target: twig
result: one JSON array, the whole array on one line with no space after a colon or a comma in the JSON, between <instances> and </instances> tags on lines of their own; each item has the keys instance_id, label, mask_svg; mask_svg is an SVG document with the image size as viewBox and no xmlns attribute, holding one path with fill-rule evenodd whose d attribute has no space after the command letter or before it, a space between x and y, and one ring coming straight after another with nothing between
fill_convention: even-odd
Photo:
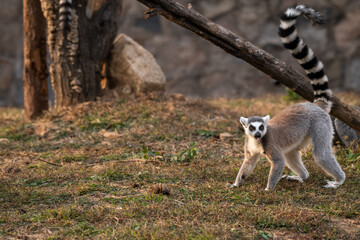
<instances>
[{"instance_id":1,"label":"twig","mask_svg":"<svg viewBox=\"0 0 360 240\"><path fill-rule=\"evenodd\" d=\"M63 165L50 162L47 161L40 158L42 157L39 156L37 157L33 160L40 161L46 163L50 165L61 167L63 166Z\"/></svg>"},{"instance_id":2,"label":"twig","mask_svg":"<svg viewBox=\"0 0 360 240\"><path fill-rule=\"evenodd\" d=\"M149 11L145 12L145 19L146 19L150 18L154 16L161 15L161 8L150 8Z\"/></svg>"},{"instance_id":3,"label":"twig","mask_svg":"<svg viewBox=\"0 0 360 240\"><path fill-rule=\"evenodd\" d=\"M172 199L172 201L176 202L176 203L184 205L185 203L180 201L176 199Z\"/></svg>"},{"instance_id":4,"label":"twig","mask_svg":"<svg viewBox=\"0 0 360 240\"><path fill-rule=\"evenodd\" d=\"M162 163L161 161L157 160L140 159L129 159L127 160L122 160L117 162L119 163L123 163L136 162L149 163L153 162L158 163Z\"/></svg>"}]
</instances>

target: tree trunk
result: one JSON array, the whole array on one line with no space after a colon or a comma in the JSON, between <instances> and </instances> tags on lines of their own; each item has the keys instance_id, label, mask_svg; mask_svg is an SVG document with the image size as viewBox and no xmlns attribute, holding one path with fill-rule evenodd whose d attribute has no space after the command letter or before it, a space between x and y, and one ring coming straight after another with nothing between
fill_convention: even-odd
<instances>
[{"instance_id":1,"label":"tree trunk","mask_svg":"<svg viewBox=\"0 0 360 240\"><path fill-rule=\"evenodd\" d=\"M263 50L258 48L246 40L217 24L211 21L193 10L190 4L186 7L172 0L136 0L147 6L150 10L145 14L145 18L160 14L171 21L193 32L206 39L233 55L244 60L256 68L272 77L273 79L277 80L309 101L313 101L313 91L309 79L298 72L284 62L276 58ZM341 120L354 129L360 134L360 111L351 106L344 103L338 98L334 96L332 99L333 105L331 112L332 115Z\"/></svg>"},{"instance_id":2,"label":"tree trunk","mask_svg":"<svg viewBox=\"0 0 360 240\"><path fill-rule=\"evenodd\" d=\"M48 75L46 49L46 22L41 10L40 0L23 0L24 36L24 72L23 76L24 88L24 99L25 115L27 119L33 119L41 115L43 111L48 109L48 92L47 83Z\"/></svg>"},{"instance_id":3,"label":"tree trunk","mask_svg":"<svg viewBox=\"0 0 360 240\"><path fill-rule=\"evenodd\" d=\"M55 107L57 108L87 101L95 100L101 93L100 83L101 79L101 71L110 51L112 43L116 36L120 21L120 16L122 0L98 0L93 4L95 0L84 1L82 0L72 0L71 26L69 30L59 28L59 0L41 0L43 11L47 21L48 29L48 43L50 51L51 61L50 72L52 81L52 85L55 93Z\"/></svg>"}]
</instances>

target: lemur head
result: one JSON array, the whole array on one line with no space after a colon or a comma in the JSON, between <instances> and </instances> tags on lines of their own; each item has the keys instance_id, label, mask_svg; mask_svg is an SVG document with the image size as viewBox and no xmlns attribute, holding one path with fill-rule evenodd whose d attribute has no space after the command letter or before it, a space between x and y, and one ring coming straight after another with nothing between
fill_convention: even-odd
<instances>
[{"instance_id":1,"label":"lemur head","mask_svg":"<svg viewBox=\"0 0 360 240\"><path fill-rule=\"evenodd\" d=\"M270 116L268 115L264 117L259 117L255 116L248 118L241 117L240 119L240 123L243 125L246 135L249 136L253 137L257 140L259 140L266 134L267 130L267 124L270 118Z\"/></svg>"}]
</instances>

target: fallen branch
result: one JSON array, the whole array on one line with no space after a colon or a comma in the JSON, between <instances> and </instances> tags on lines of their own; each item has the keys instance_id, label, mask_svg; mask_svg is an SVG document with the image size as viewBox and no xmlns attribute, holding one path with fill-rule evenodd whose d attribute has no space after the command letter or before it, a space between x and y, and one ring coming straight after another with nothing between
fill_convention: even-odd
<instances>
[{"instance_id":1,"label":"fallen branch","mask_svg":"<svg viewBox=\"0 0 360 240\"><path fill-rule=\"evenodd\" d=\"M261 49L256 47L248 41L235 34L194 11L190 4L188 8L172 0L137 0L148 7L149 11L145 13L145 19L155 15L161 15L173 22L187 29L208 40L234 56L242 59L261 71L265 73L297 93L305 99L309 101L313 101L313 90L308 79L290 66ZM332 98L333 104L331 115L341 120L357 131L360 135L360 112L352 106L346 104L335 96Z\"/></svg>"},{"instance_id":2,"label":"fallen branch","mask_svg":"<svg viewBox=\"0 0 360 240\"><path fill-rule=\"evenodd\" d=\"M116 163L130 163L134 162L135 163L164 163L158 160L141 159L129 159L127 160L121 160Z\"/></svg>"},{"instance_id":3,"label":"fallen branch","mask_svg":"<svg viewBox=\"0 0 360 240\"><path fill-rule=\"evenodd\" d=\"M42 160L40 156L37 157L33 160L38 161L40 161L46 163L50 165L61 167L63 166L63 165L50 162L43 159Z\"/></svg>"}]
</instances>

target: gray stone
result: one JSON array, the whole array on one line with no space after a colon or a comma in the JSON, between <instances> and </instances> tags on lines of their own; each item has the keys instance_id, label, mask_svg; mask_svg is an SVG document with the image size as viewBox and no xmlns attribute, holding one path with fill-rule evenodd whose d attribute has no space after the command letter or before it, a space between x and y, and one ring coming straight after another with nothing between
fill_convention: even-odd
<instances>
[{"instance_id":1,"label":"gray stone","mask_svg":"<svg viewBox=\"0 0 360 240\"><path fill-rule=\"evenodd\" d=\"M23 49L22 4L22 0L1 0L0 17L0 54L1 52L0 61L0 105L5 106L22 104L23 100L22 75L23 57Z\"/></svg>"},{"instance_id":2,"label":"gray stone","mask_svg":"<svg viewBox=\"0 0 360 240\"><path fill-rule=\"evenodd\" d=\"M4 23L7 23L16 22L22 14L22 1L20 0L1 0L0 16L0 21Z\"/></svg>"},{"instance_id":3,"label":"gray stone","mask_svg":"<svg viewBox=\"0 0 360 240\"><path fill-rule=\"evenodd\" d=\"M266 1L260 0L256 0L250 1L244 0L246 1L242 1L241 6L239 10L235 10L238 23L238 29L242 36L252 41L259 37L261 33L260 29L264 23L266 23L270 14L268 10Z\"/></svg>"},{"instance_id":4,"label":"gray stone","mask_svg":"<svg viewBox=\"0 0 360 240\"><path fill-rule=\"evenodd\" d=\"M360 29L359 25L360 21L360 9L356 9L354 10L346 13L345 18L337 24L334 30L334 36L338 47L342 49L347 51L351 48L359 44L360 33Z\"/></svg>"},{"instance_id":5,"label":"gray stone","mask_svg":"<svg viewBox=\"0 0 360 240\"><path fill-rule=\"evenodd\" d=\"M109 65L109 73L112 80L117 86L129 85L135 93L146 93L156 91L165 92L166 79L164 74L151 53L150 53L140 45L132 39L124 34L121 34L113 43Z\"/></svg>"},{"instance_id":6,"label":"gray stone","mask_svg":"<svg viewBox=\"0 0 360 240\"><path fill-rule=\"evenodd\" d=\"M234 8L236 4L236 0L222 0L221 3L218 1L201 1L199 4L200 9L198 10L195 8L196 11L198 11L208 18L214 18L229 12Z\"/></svg>"},{"instance_id":7,"label":"gray stone","mask_svg":"<svg viewBox=\"0 0 360 240\"><path fill-rule=\"evenodd\" d=\"M331 0L331 3L335 6L343 10L346 5L348 4L349 0Z\"/></svg>"},{"instance_id":8,"label":"gray stone","mask_svg":"<svg viewBox=\"0 0 360 240\"><path fill-rule=\"evenodd\" d=\"M330 80L330 87L333 89L341 88L344 82L343 66L343 60L341 59L333 58L333 60L330 60L326 65L324 68L327 75Z\"/></svg>"},{"instance_id":9,"label":"gray stone","mask_svg":"<svg viewBox=\"0 0 360 240\"><path fill-rule=\"evenodd\" d=\"M318 57L319 59L326 51L330 51L332 50L328 48L328 44L327 29L322 26L313 26L312 27L310 23L308 24L307 24L302 28L298 30L301 36L307 44L307 45L313 49L314 49L315 53Z\"/></svg>"},{"instance_id":10,"label":"gray stone","mask_svg":"<svg viewBox=\"0 0 360 240\"><path fill-rule=\"evenodd\" d=\"M261 35L259 38L258 43L260 47L265 47L270 45L281 46L282 44L280 39L277 33L279 28L279 25L271 22L264 25L262 31L261 30Z\"/></svg>"},{"instance_id":11,"label":"gray stone","mask_svg":"<svg viewBox=\"0 0 360 240\"><path fill-rule=\"evenodd\" d=\"M225 133L220 133L219 136L220 140L225 140L234 138L234 135L231 134L227 132L223 132Z\"/></svg>"},{"instance_id":12,"label":"gray stone","mask_svg":"<svg viewBox=\"0 0 360 240\"><path fill-rule=\"evenodd\" d=\"M350 90L359 91L360 91L360 73L359 68L360 70L360 57L359 57L352 60L349 65L346 72L346 78L345 87Z\"/></svg>"},{"instance_id":13,"label":"gray stone","mask_svg":"<svg viewBox=\"0 0 360 240\"><path fill-rule=\"evenodd\" d=\"M12 81L13 75L14 66L13 65L10 61L5 60L0 57L0 91L3 91L8 89Z\"/></svg>"}]
</instances>

